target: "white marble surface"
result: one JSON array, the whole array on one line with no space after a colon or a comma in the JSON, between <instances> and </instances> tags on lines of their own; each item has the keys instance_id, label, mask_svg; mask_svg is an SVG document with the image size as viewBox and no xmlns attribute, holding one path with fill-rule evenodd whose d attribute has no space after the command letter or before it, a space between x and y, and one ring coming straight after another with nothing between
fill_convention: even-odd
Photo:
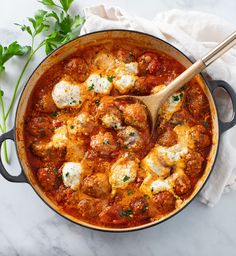
<instances>
[{"instance_id":1,"label":"white marble surface","mask_svg":"<svg viewBox=\"0 0 236 256\"><path fill-rule=\"evenodd\" d=\"M160 225L146 230L132 233L112 234L93 231L77 226L59 216L46 206L33 191L29 185L9 183L0 176L0 255L8 256L17 255L54 255L58 256L67 255L95 256L100 255L104 256L137 255L174 255L178 256L191 255L225 255L230 256L236 255L236 191L223 196L219 204L213 208L208 208L195 200L191 204L175 217ZM225 1L209 0L178 0L174 1L148 0L144 1L128 0L106 0L102 2L111 5L118 5L130 13L148 18L152 18L157 12L174 8L180 8L198 10L216 14L221 16L236 26L235 12L236 8L236 1L232 0ZM26 17L31 15L40 5L34 0L10 0L1 2L0 31L0 43L8 43L12 38L27 42L27 39L20 34L16 33L17 29L12 24L16 22L21 22ZM13 73L19 69L17 61L9 63L8 74L4 76L2 81L9 86L14 80ZM90 0L82 1L77 1L80 8L90 5L100 3L100 1ZM36 58L28 73L33 70L34 66L38 63L40 58ZM16 159L12 159L15 167ZM14 169L14 174L18 172Z\"/></svg>"}]
</instances>

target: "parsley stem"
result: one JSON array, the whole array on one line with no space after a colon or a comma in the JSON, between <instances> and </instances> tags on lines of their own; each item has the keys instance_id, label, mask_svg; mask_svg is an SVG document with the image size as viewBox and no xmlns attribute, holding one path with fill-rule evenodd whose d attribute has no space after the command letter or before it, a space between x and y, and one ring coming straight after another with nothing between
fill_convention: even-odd
<instances>
[{"instance_id":1,"label":"parsley stem","mask_svg":"<svg viewBox=\"0 0 236 256\"><path fill-rule=\"evenodd\" d=\"M31 60L36 52L44 45L44 41L41 43L40 43L38 47L34 50L33 49L27 60L25 64L19 77L15 86L13 94L10 105L6 113L4 120L6 121L8 119L9 115L11 112L15 102L17 92L22 79L25 72Z\"/></svg>"},{"instance_id":2,"label":"parsley stem","mask_svg":"<svg viewBox=\"0 0 236 256\"><path fill-rule=\"evenodd\" d=\"M0 95L0 99L1 111L2 120L3 124L2 123L1 129L2 133L6 132L6 122L4 118L5 116L5 109L4 104L1 93ZM3 146L4 158L7 164L8 162L9 164L9 160L7 150L7 145L5 140L3 143Z\"/></svg>"}]
</instances>

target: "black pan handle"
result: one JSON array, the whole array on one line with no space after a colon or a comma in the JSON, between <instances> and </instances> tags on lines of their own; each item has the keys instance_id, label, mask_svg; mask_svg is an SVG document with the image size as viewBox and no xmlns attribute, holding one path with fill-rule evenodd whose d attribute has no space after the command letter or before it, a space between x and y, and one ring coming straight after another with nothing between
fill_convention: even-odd
<instances>
[{"instance_id":1,"label":"black pan handle","mask_svg":"<svg viewBox=\"0 0 236 256\"><path fill-rule=\"evenodd\" d=\"M216 88L222 88L226 90L230 97L233 105L233 117L231 121L227 122L222 122L219 117L219 125L220 133L222 133L230 129L234 126L236 125L236 94L233 88L226 82L222 80L211 80L213 81L209 81L212 93L213 93ZM214 98L214 93L213 96Z\"/></svg>"},{"instance_id":2,"label":"black pan handle","mask_svg":"<svg viewBox=\"0 0 236 256\"><path fill-rule=\"evenodd\" d=\"M27 183L27 180L22 170L18 176L13 176L8 173L4 166L2 162L2 159L0 155L0 172L3 177L7 180L11 182L23 182ZM5 133L0 136L0 153L1 151L2 144L5 140L10 139L14 141L14 129L11 130Z\"/></svg>"}]
</instances>

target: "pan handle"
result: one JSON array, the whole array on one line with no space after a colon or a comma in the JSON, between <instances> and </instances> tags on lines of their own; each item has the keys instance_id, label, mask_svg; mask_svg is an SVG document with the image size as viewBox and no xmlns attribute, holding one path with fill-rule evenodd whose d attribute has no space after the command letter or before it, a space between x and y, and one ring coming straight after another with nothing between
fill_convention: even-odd
<instances>
[{"instance_id":1,"label":"pan handle","mask_svg":"<svg viewBox=\"0 0 236 256\"><path fill-rule=\"evenodd\" d=\"M231 121L227 122L222 122L219 117L219 126L220 132L221 134L230 129L234 126L236 125L236 94L233 88L226 82L222 80L211 80L213 81L209 81L210 85L210 88L212 93L218 88L222 88L226 90L226 91L229 95L231 99L233 107L233 116ZM214 97L214 94L213 95Z\"/></svg>"},{"instance_id":2,"label":"pan handle","mask_svg":"<svg viewBox=\"0 0 236 256\"><path fill-rule=\"evenodd\" d=\"M27 183L27 180L22 170L18 176L13 176L8 173L3 164L1 156L0 157L0 172L3 177L7 180L11 182L15 182L20 183L18 182L23 182ZM5 140L10 139L14 141L14 129L11 130L5 133L0 136L0 151L1 153L1 148L2 144Z\"/></svg>"}]
</instances>

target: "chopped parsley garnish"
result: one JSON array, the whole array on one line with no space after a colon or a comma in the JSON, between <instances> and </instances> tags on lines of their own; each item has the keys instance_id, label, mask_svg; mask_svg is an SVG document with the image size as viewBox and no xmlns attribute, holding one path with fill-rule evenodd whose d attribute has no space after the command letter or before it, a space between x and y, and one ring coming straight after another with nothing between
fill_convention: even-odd
<instances>
[{"instance_id":1,"label":"chopped parsley garnish","mask_svg":"<svg viewBox=\"0 0 236 256\"><path fill-rule=\"evenodd\" d=\"M102 78L102 74L101 73L99 74L100 78Z\"/></svg>"},{"instance_id":2,"label":"chopped parsley garnish","mask_svg":"<svg viewBox=\"0 0 236 256\"><path fill-rule=\"evenodd\" d=\"M130 132L129 135L130 136L132 137L135 136L135 132Z\"/></svg>"},{"instance_id":3,"label":"chopped parsley garnish","mask_svg":"<svg viewBox=\"0 0 236 256\"><path fill-rule=\"evenodd\" d=\"M74 125L71 125L70 128L73 129L74 129Z\"/></svg>"},{"instance_id":4,"label":"chopped parsley garnish","mask_svg":"<svg viewBox=\"0 0 236 256\"><path fill-rule=\"evenodd\" d=\"M209 127L209 125L208 121L204 120L206 121L203 121L203 124L206 129L210 128Z\"/></svg>"},{"instance_id":5,"label":"chopped parsley garnish","mask_svg":"<svg viewBox=\"0 0 236 256\"><path fill-rule=\"evenodd\" d=\"M182 93L178 95L173 95L172 97L173 101L176 101L174 102L181 100L183 96L183 93Z\"/></svg>"},{"instance_id":6,"label":"chopped parsley garnish","mask_svg":"<svg viewBox=\"0 0 236 256\"><path fill-rule=\"evenodd\" d=\"M55 174L58 174L58 168L54 168L53 171Z\"/></svg>"},{"instance_id":7,"label":"chopped parsley garnish","mask_svg":"<svg viewBox=\"0 0 236 256\"><path fill-rule=\"evenodd\" d=\"M184 123L184 121L180 120L172 120L171 123L175 125L183 125Z\"/></svg>"},{"instance_id":8,"label":"chopped parsley garnish","mask_svg":"<svg viewBox=\"0 0 236 256\"><path fill-rule=\"evenodd\" d=\"M106 138L103 142L104 145L106 145L110 144L109 140L107 139Z\"/></svg>"},{"instance_id":9,"label":"chopped parsley garnish","mask_svg":"<svg viewBox=\"0 0 236 256\"><path fill-rule=\"evenodd\" d=\"M122 210L120 213L120 216L125 217L132 217L133 213L134 212L130 209L126 210Z\"/></svg>"},{"instance_id":10,"label":"chopped parsley garnish","mask_svg":"<svg viewBox=\"0 0 236 256\"><path fill-rule=\"evenodd\" d=\"M151 190L152 194L154 192L154 188L152 186Z\"/></svg>"},{"instance_id":11,"label":"chopped parsley garnish","mask_svg":"<svg viewBox=\"0 0 236 256\"><path fill-rule=\"evenodd\" d=\"M144 198L147 199L151 198L146 194L144 194Z\"/></svg>"},{"instance_id":12,"label":"chopped parsley garnish","mask_svg":"<svg viewBox=\"0 0 236 256\"><path fill-rule=\"evenodd\" d=\"M52 118L54 118L58 116L58 113L57 112L53 112L50 114Z\"/></svg>"},{"instance_id":13,"label":"chopped parsley garnish","mask_svg":"<svg viewBox=\"0 0 236 256\"><path fill-rule=\"evenodd\" d=\"M79 104L83 103L81 102L83 101L79 100Z\"/></svg>"},{"instance_id":14,"label":"chopped parsley garnish","mask_svg":"<svg viewBox=\"0 0 236 256\"><path fill-rule=\"evenodd\" d=\"M130 148L126 145L125 144L124 149L128 150Z\"/></svg>"},{"instance_id":15,"label":"chopped parsley garnish","mask_svg":"<svg viewBox=\"0 0 236 256\"><path fill-rule=\"evenodd\" d=\"M129 176L125 175L123 179L124 182L128 181L130 178Z\"/></svg>"},{"instance_id":16,"label":"chopped parsley garnish","mask_svg":"<svg viewBox=\"0 0 236 256\"><path fill-rule=\"evenodd\" d=\"M76 104L76 100L72 100L70 103L70 105L75 104Z\"/></svg>"},{"instance_id":17,"label":"chopped parsley garnish","mask_svg":"<svg viewBox=\"0 0 236 256\"><path fill-rule=\"evenodd\" d=\"M100 104L100 100L96 99L98 100L95 100L95 105L98 107Z\"/></svg>"},{"instance_id":18,"label":"chopped parsley garnish","mask_svg":"<svg viewBox=\"0 0 236 256\"><path fill-rule=\"evenodd\" d=\"M114 78L116 77L114 76L107 76L107 80L111 83L112 83Z\"/></svg>"},{"instance_id":19,"label":"chopped parsley garnish","mask_svg":"<svg viewBox=\"0 0 236 256\"><path fill-rule=\"evenodd\" d=\"M94 90L95 85L92 83L88 88L89 91Z\"/></svg>"},{"instance_id":20,"label":"chopped parsley garnish","mask_svg":"<svg viewBox=\"0 0 236 256\"><path fill-rule=\"evenodd\" d=\"M68 171L65 175L67 178L69 176L69 172Z\"/></svg>"},{"instance_id":21,"label":"chopped parsley garnish","mask_svg":"<svg viewBox=\"0 0 236 256\"><path fill-rule=\"evenodd\" d=\"M129 190L128 189L127 194L130 195L134 194L134 191L133 190Z\"/></svg>"}]
</instances>

